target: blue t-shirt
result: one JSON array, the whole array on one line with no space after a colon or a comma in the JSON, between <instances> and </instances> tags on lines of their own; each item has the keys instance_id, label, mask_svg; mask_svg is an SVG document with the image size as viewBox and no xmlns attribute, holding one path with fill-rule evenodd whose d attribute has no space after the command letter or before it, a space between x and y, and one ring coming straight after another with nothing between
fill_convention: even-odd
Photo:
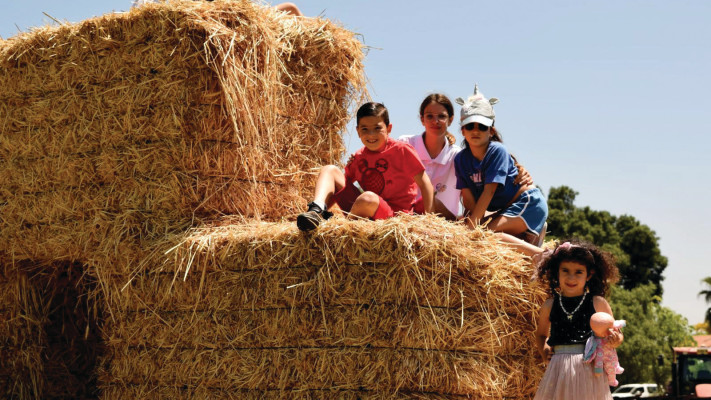
<instances>
[{"instance_id":1,"label":"blue t-shirt","mask_svg":"<svg viewBox=\"0 0 711 400\"><path fill-rule=\"evenodd\" d=\"M470 149L466 148L456 155L454 161L457 180L456 189L469 189L477 201L481 195L485 184L492 183L499 184L487 209L491 211L496 211L504 208L509 204L520 188L520 186L513 183L518 172L513 159L501 142L491 141L488 147L484 157L481 161L474 157Z\"/></svg>"}]
</instances>

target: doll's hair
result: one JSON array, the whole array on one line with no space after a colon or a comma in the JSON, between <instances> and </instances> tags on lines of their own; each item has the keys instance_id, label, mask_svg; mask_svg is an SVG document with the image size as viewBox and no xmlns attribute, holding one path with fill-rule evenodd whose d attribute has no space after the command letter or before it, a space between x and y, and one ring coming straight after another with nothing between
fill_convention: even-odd
<instances>
[{"instance_id":1,"label":"doll's hair","mask_svg":"<svg viewBox=\"0 0 711 400\"><path fill-rule=\"evenodd\" d=\"M568 239L560 242L554 250L545 252L538 266L537 273L538 278L548 282L551 297L559 286L558 276L560 264L565 261L578 263L586 267L588 274L593 274L586 285L591 294L604 297L608 294L610 286L619 280L619 272L612 255L587 242L574 239Z\"/></svg>"}]
</instances>

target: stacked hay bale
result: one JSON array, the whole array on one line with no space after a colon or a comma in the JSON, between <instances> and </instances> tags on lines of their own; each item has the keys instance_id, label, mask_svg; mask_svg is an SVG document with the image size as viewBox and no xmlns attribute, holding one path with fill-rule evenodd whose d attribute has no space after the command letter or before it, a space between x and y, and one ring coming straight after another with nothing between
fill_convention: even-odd
<instances>
[{"instance_id":1,"label":"stacked hay bale","mask_svg":"<svg viewBox=\"0 0 711 400\"><path fill-rule=\"evenodd\" d=\"M440 398L471 396L479 398L529 398L540 371L529 352L534 311L542 293L527 286L526 262L496 244L490 236L432 218L401 218L375 223L332 220L312 236L301 236L291 222L275 222L303 208L318 166L339 161L345 149L341 137L353 102L363 98L362 47L350 32L321 19L291 17L245 1L227 0L211 2L169 1L65 26L38 29L0 43L0 240L2 339L0 396L22 398L99 396L105 398L197 397L232 398L266 397L375 398L405 396ZM240 215L238 221L220 219L225 214Z\"/></svg>"},{"instance_id":2,"label":"stacked hay bale","mask_svg":"<svg viewBox=\"0 0 711 400\"><path fill-rule=\"evenodd\" d=\"M20 259L115 261L118 257L142 251L167 233L182 231L199 221L230 213L273 221L304 207L303 195L313 187L315 170L322 164L339 162L345 150L339 134L347 124L350 100L360 100L364 83L361 45L352 34L324 20L290 17L246 1L198 2L172 2L144 6L125 14L115 14L56 28L44 28L7 40L0 50L0 119L3 125L0 152L0 202L4 218L0 222L0 251Z\"/></svg>"},{"instance_id":3,"label":"stacked hay bale","mask_svg":"<svg viewBox=\"0 0 711 400\"><path fill-rule=\"evenodd\" d=\"M31 289L23 299L34 302L26 307L17 306L17 296L3 296L0 308L8 318L2 327L3 353L24 355L2 364L1 393L33 399L54 393L48 382L68 381L61 371L73 371L81 377L85 368L70 360L48 342L50 333L60 332L70 349L77 340L92 346L96 322L75 314L75 321L51 318L77 302L61 302L54 289L76 287L87 290L78 297L91 305L85 313L95 319L103 313L105 287L77 281L67 286L54 278L69 275L80 264L82 278L106 283L105 274L127 282L131 273L150 267L147 256L165 250L159 247L164 238L228 213L276 221L304 207L303 194L313 186L317 166L340 161L345 149L341 138L352 104L363 97L362 46L353 34L323 19L291 17L247 1L196 2L168 1L84 21L79 24L40 28L0 43L0 264L6 270L1 283L10 293L23 293L25 285ZM84 321L82 336L69 338L76 320ZM31 274L21 272L24 260L33 265ZM30 323L38 332L17 328Z\"/></svg>"},{"instance_id":4,"label":"stacked hay bale","mask_svg":"<svg viewBox=\"0 0 711 400\"><path fill-rule=\"evenodd\" d=\"M250 223L197 229L172 251L176 261L137 275L125 288L106 294L114 318L107 322L107 362L100 375L102 391L110 398L392 398L401 397L434 398L520 399L531 398L542 372L534 355L535 314L544 297L543 291L529 285L531 273L528 260L500 245L491 233L470 230L435 217L402 217L376 222L333 219L322 225L315 235L302 235L292 223ZM119 281L106 285L118 289Z\"/></svg>"}]
</instances>

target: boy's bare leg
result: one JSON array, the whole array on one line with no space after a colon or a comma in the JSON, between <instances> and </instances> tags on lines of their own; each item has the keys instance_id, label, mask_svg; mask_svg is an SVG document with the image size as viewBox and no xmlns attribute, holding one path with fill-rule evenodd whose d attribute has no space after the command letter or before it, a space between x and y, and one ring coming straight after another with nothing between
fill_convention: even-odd
<instances>
[{"instance_id":1,"label":"boy's bare leg","mask_svg":"<svg viewBox=\"0 0 711 400\"><path fill-rule=\"evenodd\" d=\"M345 187L345 177L343 172L337 167L333 165L327 165L322 167L319 173L314 191L314 200L308 204L308 210L298 215L296 221L297 227L302 231L310 231L316 229L322 221L329 219L332 215L328 210L333 203L333 194Z\"/></svg>"},{"instance_id":2,"label":"boy's bare leg","mask_svg":"<svg viewBox=\"0 0 711 400\"><path fill-rule=\"evenodd\" d=\"M358 196L353 205L350 212L352 214L359 217L369 218L374 216L378 208L380 199L378 195L370 191L366 191Z\"/></svg>"},{"instance_id":3,"label":"boy's bare leg","mask_svg":"<svg viewBox=\"0 0 711 400\"><path fill-rule=\"evenodd\" d=\"M325 204L327 210L333 203L333 194L341 190L345 185L345 175L339 168L334 165L326 165L321 168L318 176L314 193L314 202Z\"/></svg>"}]
</instances>

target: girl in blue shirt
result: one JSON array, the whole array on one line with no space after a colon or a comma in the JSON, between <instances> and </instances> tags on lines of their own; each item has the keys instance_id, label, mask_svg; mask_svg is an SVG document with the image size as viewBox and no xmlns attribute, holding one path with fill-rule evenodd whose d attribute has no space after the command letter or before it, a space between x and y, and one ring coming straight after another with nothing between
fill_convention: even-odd
<instances>
[{"instance_id":1,"label":"girl in blue shirt","mask_svg":"<svg viewBox=\"0 0 711 400\"><path fill-rule=\"evenodd\" d=\"M465 221L472 227L486 222L486 226L492 230L518 237L529 235L540 237L547 217L548 211L545 199L539 189L532 185L522 185L513 182L518 174L514 160L502 143L501 137L494 126L495 114L492 106L499 101L495 98L486 99L476 86L474 94L465 101L458 97L457 103L462 105L460 125L465 139L464 148L454 159L457 182L457 189L461 189L463 205L468 214ZM523 249L525 253L536 253L541 250L531 249Z\"/></svg>"}]
</instances>

